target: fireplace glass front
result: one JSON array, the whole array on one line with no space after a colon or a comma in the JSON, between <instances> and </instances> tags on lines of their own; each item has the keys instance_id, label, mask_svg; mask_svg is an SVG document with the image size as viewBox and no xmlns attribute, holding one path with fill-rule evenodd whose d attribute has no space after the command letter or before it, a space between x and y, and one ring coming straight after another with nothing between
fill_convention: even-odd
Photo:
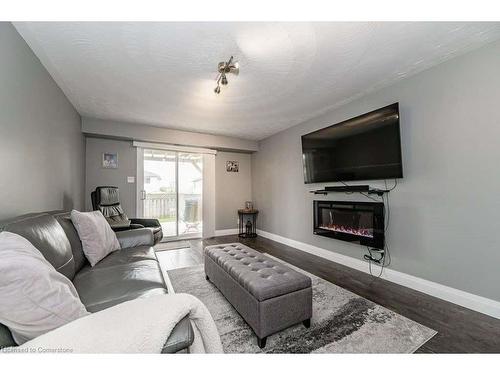
<instances>
[{"instance_id":1,"label":"fireplace glass front","mask_svg":"<svg viewBox=\"0 0 500 375\"><path fill-rule=\"evenodd\" d=\"M314 201L314 234L338 239L380 249L384 248L384 205L380 202L356 202L334 201Z\"/></svg>"}]
</instances>

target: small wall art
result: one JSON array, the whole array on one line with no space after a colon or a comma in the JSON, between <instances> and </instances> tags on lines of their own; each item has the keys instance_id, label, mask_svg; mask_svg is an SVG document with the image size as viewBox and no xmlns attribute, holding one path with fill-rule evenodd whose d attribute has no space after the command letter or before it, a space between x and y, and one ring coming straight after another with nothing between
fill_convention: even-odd
<instances>
[{"instance_id":1,"label":"small wall art","mask_svg":"<svg viewBox=\"0 0 500 375\"><path fill-rule=\"evenodd\" d=\"M229 172L239 172L239 162L237 161L226 161L226 171Z\"/></svg>"},{"instance_id":2,"label":"small wall art","mask_svg":"<svg viewBox=\"0 0 500 375\"><path fill-rule=\"evenodd\" d=\"M118 157L117 153L103 153L102 156L102 167L105 168L110 169L114 169L118 168Z\"/></svg>"}]
</instances>

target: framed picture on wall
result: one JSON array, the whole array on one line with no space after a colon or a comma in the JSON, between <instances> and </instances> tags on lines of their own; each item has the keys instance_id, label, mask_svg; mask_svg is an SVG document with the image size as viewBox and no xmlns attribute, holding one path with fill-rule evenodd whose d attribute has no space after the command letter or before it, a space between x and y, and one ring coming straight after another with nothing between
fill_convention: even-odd
<instances>
[{"instance_id":1,"label":"framed picture on wall","mask_svg":"<svg viewBox=\"0 0 500 375\"><path fill-rule=\"evenodd\" d=\"M102 153L102 168L113 169L119 168L118 167L118 157L117 153Z\"/></svg>"},{"instance_id":2,"label":"framed picture on wall","mask_svg":"<svg viewBox=\"0 0 500 375\"><path fill-rule=\"evenodd\" d=\"M229 172L239 172L239 162L237 161L226 161L226 171Z\"/></svg>"}]
</instances>

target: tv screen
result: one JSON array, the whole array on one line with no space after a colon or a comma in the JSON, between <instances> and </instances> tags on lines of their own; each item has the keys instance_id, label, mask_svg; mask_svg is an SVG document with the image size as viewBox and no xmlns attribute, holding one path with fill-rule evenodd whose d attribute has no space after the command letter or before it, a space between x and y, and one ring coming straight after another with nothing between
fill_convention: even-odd
<instances>
[{"instance_id":1,"label":"tv screen","mask_svg":"<svg viewBox=\"0 0 500 375\"><path fill-rule=\"evenodd\" d=\"M302 146L305 183L385 179L403 177L402 166L399 117L399 105L396 103L388 106L302 136Z\"/></svg>"}]
</instances>

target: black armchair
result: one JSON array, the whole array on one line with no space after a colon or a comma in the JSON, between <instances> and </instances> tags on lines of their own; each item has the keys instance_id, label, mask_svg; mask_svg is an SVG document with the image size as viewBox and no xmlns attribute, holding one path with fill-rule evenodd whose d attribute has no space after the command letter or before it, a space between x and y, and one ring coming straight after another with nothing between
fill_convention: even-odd
<instances>
[{"instance_id":1,"label":"black armchair","mask_svg":"<svg viewBox=\"0 0 500 375\"><path fill-rule=\"evenodd\" d=\"M109 186L100 186L95 189L95 191L91 192L91 198L93 209L101 212L107 220L114 231L119 231L143 228L149 228L153 231L154 241L155 244L161 241L163 237L162 228L160 223L157 219L139 218L135 218L129 219L121 206L119 199L119 190L117 187Z\"/></svg>"}]
</instances>

